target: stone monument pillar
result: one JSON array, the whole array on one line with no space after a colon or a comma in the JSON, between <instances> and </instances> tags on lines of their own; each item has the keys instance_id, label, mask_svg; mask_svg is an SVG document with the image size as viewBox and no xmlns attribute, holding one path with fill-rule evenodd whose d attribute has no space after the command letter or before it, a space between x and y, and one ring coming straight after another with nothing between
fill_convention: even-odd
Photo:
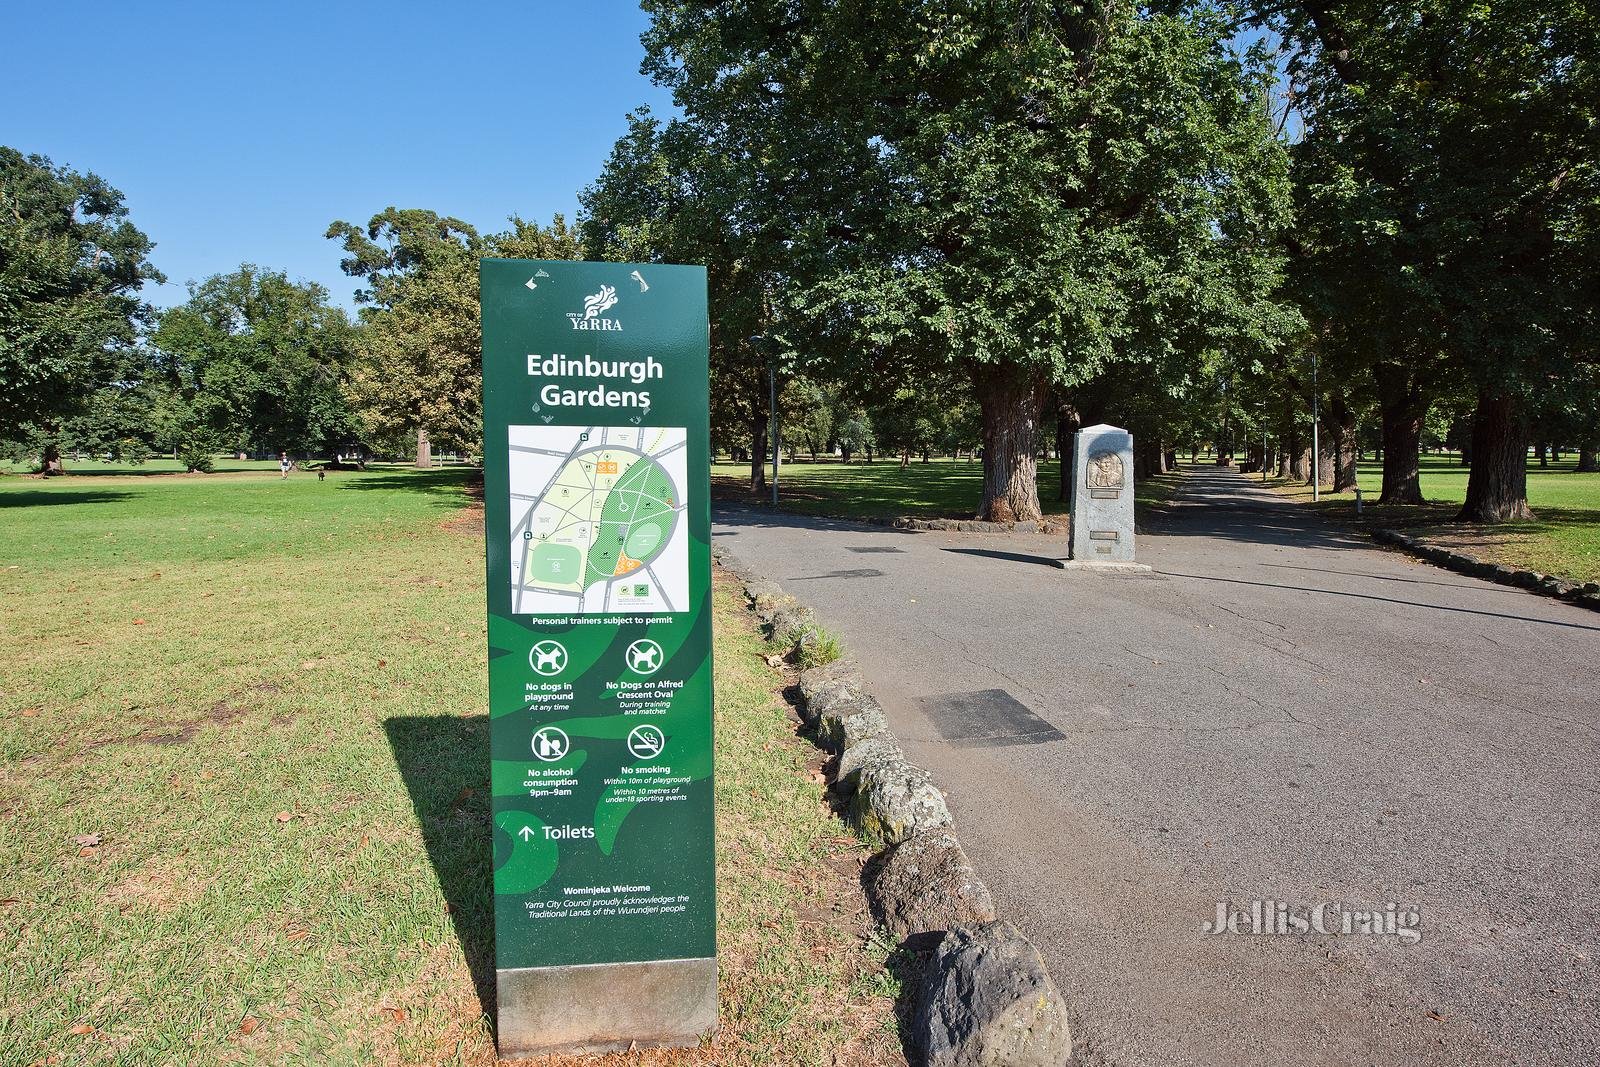
<instances>
[{"instance_id":1,"label":"stone monument pillar","mask_svg":"<svg viewBox=\"0 0 1600 1067\"><path fill-rule=\"evenodd\" d=\"M1073 561L1130 564L1135 560L1134 529L1133 440L1128 430L1102 424L1084 428L1077 433L1072 482L1070 556Z\"/></svg>"}]
</instances>

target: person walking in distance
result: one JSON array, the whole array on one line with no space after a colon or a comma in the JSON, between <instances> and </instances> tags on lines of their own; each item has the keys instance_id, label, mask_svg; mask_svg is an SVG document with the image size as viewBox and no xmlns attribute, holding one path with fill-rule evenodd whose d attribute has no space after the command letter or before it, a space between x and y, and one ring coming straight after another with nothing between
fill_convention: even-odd
<instances>
[{"instance_id":1,"label":"person walking in distance","mask_svg":"<svg viewBox=\"0 0 1600 1067\"><path fill-rule=\"evenodd\" d=\"M287 455L286 451L280 451L280 478L286 480L292 465Z\"/></svg>"}]
</instances>

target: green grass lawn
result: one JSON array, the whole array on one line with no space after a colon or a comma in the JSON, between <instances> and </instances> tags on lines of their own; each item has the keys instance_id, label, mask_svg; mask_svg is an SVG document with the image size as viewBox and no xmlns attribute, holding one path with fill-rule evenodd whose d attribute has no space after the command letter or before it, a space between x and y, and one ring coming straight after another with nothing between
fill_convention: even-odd
<instances>
[{"instance_id":1,"label":"green grass lawn","mask_svg":"<svg viewBox=\"0 0 1600 1067\"><path fill-rule=\"evenodd\" d=\"M848 464L832 461L780 464L780 508L798 513L839 517L890 518L903 516L969 519L975 515L982 493L982 466L979 461L935 459L925 464L915 458L909 466L902 468L897 457L879 458L870 465L859 459ZM1065 517L1068 508L1059 498L1059 461L1039 463L1037 479L1040 502L1046 516ZM747 497L748 466L731 464L716 464L711 469L720 494L730 498ZM1177 476L1140 480L1136 485L1136 500L1141 504L1152 504L1171 495Z\"/></svg>"},{"instance_id":2,"label":"green grass lawn","mask_svg":"<svg viewBox=\"0 0 1600 1067\"><path fill-rule=\"evenodd\" d=\"M1365 498L1363 524L1405 526L1441 546L1468 552L1490 561L1587 581L1600 580L1600 473L1576 474L1574 457L1543 468L1530 458L1528 469L1528 499L1537 516L1537 521L1484 527L1453 523L1453 516L1465 498L1468 472L1454 456L1427 454L1421 458L1421 490L1429 504L1419 507L1376 506L1375 502L1382 487L1382 466L1375 462L1359 465L1358 480ZM1317 507L1341 518L1354 519L1354 491L1337 494L1324 493ZM1283 494L1310 505L1310 487L1273 482Z\"/></svg>"},{"instance_id":3,"label":"green grass lawn","mask_svg":"<svg viewBox=\"0 0 1600 1067\"><path fill-rule=\"evenodd\" d=\"M466 508L462 469L277 477L275 471L168 477L0 478L0 594L5 622L0 701L0 1063L258 1063L492 1063L492 1036L479 994L492 988L481 511ZM671 1062L761 1063L890 1062L899 1054L887 953L861 915L855 872L864 854L825 807L815 751L798 738L731 584L717 591L719 923L724 1027L716 1045Z\"/></svg>"}]
</instances>

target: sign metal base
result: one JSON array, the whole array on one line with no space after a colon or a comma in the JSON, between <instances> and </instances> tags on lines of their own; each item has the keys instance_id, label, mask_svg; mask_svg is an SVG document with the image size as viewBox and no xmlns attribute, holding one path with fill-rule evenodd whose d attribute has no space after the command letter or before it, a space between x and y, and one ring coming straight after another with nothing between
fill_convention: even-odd
<instances>
[{"instance_id":1,"label":"sign metal base","mask_svg":"<svg viewBox=\"0 0 1600 1067\"><path fill-rule=\"evenodd\" d=\"M591 1053L624 1050L632 1046L695 1047L715 1030L717 1019L717 966L714 958L497 970L498 1043L501 1056Z\"/></svg>"}]
</instances>

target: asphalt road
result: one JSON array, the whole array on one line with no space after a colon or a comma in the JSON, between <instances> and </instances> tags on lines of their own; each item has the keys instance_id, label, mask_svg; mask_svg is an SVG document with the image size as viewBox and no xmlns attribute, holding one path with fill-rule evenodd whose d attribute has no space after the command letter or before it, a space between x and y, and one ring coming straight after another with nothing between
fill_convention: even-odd
<instances>
[{"instance_id":1,"label":"asphalt road","mask_svg":"<svg viewBox=\"0 0 1600 1067\"><path fill-rule=\"evenodd\" d=\"M1072 1008L1081 1060L1109 1065L1600 1064L1600 614L1421 564L1297 510L1233 472L1198 469L1138 539L1139 558L1157 573L1122 577L1064 570L1065 539L1035 535L915 533L750 510L719 509L713 535L742 559L810 604L859 660L910 758L930 769L947 793L963 842L992 887L999 909L1035 939ZM1390 935L1203 933L1222 901L1245 909L1255 900L1285 902L1304 918L1319 901L1380 912L1391 902L1421 909L1415 944Z\"/></svg>"}]
</instances>

